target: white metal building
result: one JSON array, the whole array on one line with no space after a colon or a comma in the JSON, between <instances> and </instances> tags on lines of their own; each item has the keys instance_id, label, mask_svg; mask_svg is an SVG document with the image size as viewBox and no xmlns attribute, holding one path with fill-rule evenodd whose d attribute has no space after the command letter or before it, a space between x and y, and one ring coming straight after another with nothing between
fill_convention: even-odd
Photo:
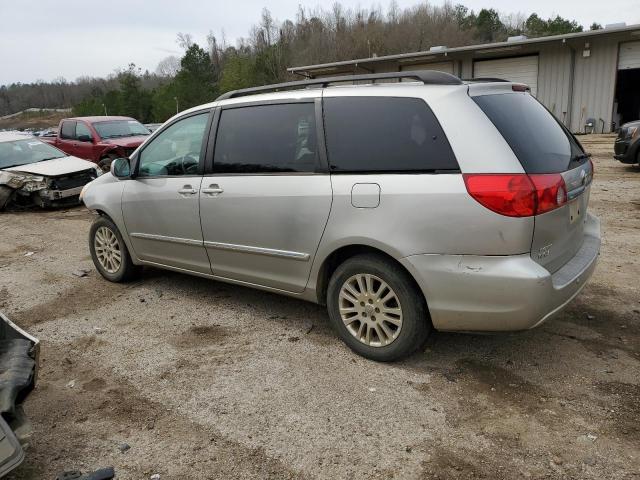
<instances>
[{"instance_id":1,"label":"white metal building","mask_svg":"<svg viewBox=\"0 0 640 480\"><path fill-rule=\"evenodd\" d=\"M289 72L312 78L344 74L389 72L406 70L429 69L444 71L465 79L488 77L499 78L529 84L532 93L561 121L574 132L584 132L586 123L591 119L597 132L610 132L623 123L640 118L640 25L627 26L622 24L599 30L530 39L522 37L512 37L506 42L451 48L436 46L427 51L289 68Z\"/></svg>"}]
</instances>

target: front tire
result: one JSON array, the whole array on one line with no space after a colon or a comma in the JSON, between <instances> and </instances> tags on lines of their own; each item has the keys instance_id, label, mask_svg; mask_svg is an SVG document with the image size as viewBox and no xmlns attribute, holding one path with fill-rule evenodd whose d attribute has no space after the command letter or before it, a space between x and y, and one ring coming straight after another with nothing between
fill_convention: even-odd
<instances>
[{"instance_id":1,"label":"front tire","mask_svg":"<svg viewBox=\"0 0 640 480\"><path fill-rule=\"evenodd\" d=\"M99 273L106 279L112 282L124 282L129 281L137 277L142 268L134 264L121 235L116 225L108 218L104 216L100 216L93 223L90 230L89 239L90 252L95 266Z\"/></svg>"},{"instance_id":2,"label":"front tire","mask_svg":"<svg viewBox=\"0 0 640 480\"><path fill-rule=\"evenodd\" d=\"M361 254L348 259L337 268L330 280L327 293L327 307L331 323L345 343L356 353L375 361L394 361L410 355L423 346L431 329L431 324L425 300L421 292L409 274L394 262L381 256L372 254Z\"/></svg>"},{"instance_id":3,"label":"front tire","mask_svg":"<svg viewBox=\"0 0 640 480\"><path fill-rule=\"evenodd\" d=\"M111 164L118 156L114 154L110 154L100 159L98 163L98 165L104 173L106 173L110 171Z\"/></svg>"}]
</instances>

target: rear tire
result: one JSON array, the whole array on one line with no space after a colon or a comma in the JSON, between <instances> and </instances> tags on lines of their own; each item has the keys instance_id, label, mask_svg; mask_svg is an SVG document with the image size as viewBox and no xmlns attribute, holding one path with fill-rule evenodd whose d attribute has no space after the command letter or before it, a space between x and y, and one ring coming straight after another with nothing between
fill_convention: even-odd
<instances>
[{"instance_id":1,"label":"rear tire","mask_svg":"<svg viewBox=\"0 0 640 480\"><path fill-rule=\"evenodd\" d=\"M95 266L99 273L106 279L112 282L125 282L135 279L140 273L142 268L134 264L128 251L125 243L117 227L108 217L100 216L93 223L90 230L89 239L90 252Z\"/></svg>"},{"instance_id":2,"label":"rear tire","mask_svg":"<svg viewBox=\"0 0 640 480\"><path fill-rule=\"evenodd\" d=\"M411 276L396 263L379 255L371 254L361 254L348 259L337 268L330 279L327 292L327 308L332 325L344 342L354 351L360 355L369 359L382 362L395 361L410 355L423 346L431 330L431 323L424 297Z\"/></svg>"}]
</instances>

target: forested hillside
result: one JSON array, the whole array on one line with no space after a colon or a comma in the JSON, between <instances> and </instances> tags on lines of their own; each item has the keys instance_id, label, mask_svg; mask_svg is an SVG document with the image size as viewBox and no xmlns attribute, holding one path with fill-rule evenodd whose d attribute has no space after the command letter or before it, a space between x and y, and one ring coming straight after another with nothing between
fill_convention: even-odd
<instances>
[{"instance_id":1,"label":"forested hillside","mask_svg":"<svg viewBox=\"0 0 640 480\"><path fill-rule=\"evenodd\" d=\"M14 84L0 87L0 116L29 108L72 107L77 115L119 114L133 116L145 122L163 121L180 110L212 100L219 94L234 89L287 80L286 67L423 50L435 45L457 46L506 40L507 36L524 34L533 37L581 31L583 27L576 22L558 17L546 20L533 13L527 18L520 15L501 15L493 9L483 9L476 13L461 5L446 4L442 7L424 3L402 10L394 2L386 9L346 9L336 2L330 9L308 10L300 6L294 20L276 21L267 9L263 10L259 23L252 27L248 36L237 41L234 47L211 32L201 46L188 34L179 33L177 40L184 53L182 57L169 56L160 63L154 72L142 71L132 63L107 78L80 78L72 82L62 78L49 82L38 81L30 84ZM590 28L602 28L595 22Z\"/></svg>"}]
</instances>

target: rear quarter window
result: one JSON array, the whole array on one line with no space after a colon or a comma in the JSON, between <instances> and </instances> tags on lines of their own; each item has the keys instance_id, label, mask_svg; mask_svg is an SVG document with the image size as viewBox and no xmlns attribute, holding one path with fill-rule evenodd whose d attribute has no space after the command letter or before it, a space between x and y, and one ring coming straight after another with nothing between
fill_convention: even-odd
<instances>
[{"instance_id":1,"label":"rear quarter window","mask_svg":"<svg viewBox=\"0 0 640 480\"><path fill-rule=\"evenodd\" d=\"M328 157L332 172L420 172L459 171L459 166L447 139L435 115L423 100L415 98L383 97L324 97L323 104Z\"/></svg>"},{"instance_id":2,"label":"rear quarter window","mask_svg":"<svg viewBox=\"0 0 640 480\"><path fill-rule=\"evenodd\" d=\"M492 122L507 142L517 157L526 173L536 174L549 173L560 173L575 167L580 163L586 161L582 147L566 128L560 124L552 114L529 93L515 93L493 94L472 97L475 102Z\"/></svg>"}]
</instances>

